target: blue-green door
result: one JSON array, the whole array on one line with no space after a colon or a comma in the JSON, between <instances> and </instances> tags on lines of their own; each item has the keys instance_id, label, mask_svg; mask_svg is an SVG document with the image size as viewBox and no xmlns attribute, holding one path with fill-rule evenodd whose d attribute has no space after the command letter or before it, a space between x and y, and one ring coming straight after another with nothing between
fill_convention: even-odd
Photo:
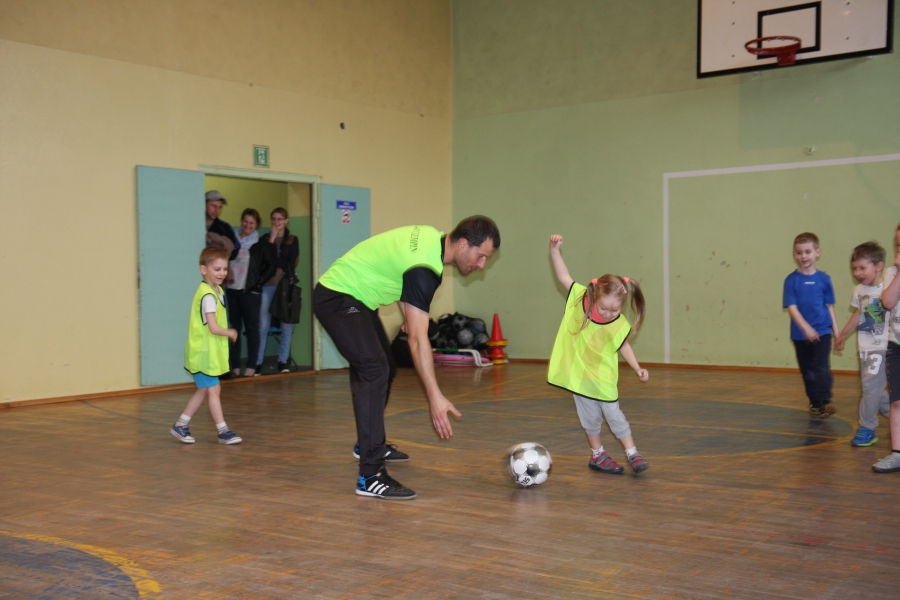
<instances>
[{"instance_id":1,"label":"blue-green door","mask_svg":"<svg viewBox=\"0 0 900 600\"><path fill-rule=\"evenodd\" d=\"M186 382L190 379L183 367L190 304L201 278L198 266L198 257L205 244L204 199L204 174L200 172L139 166L137 170L139 276L141 385L158 385Z\"/></svg>"},{"instance_id":2,"label":"blue-green door","mask_svg":"<svg viewBox=\"0 0 900 600\"><path fill-rule=\"evenodd\" d=\"M331 264L358 243L371 236L370 189L364 188L322 184L320 188L321 213L319 220L319 231L320 249L318 270L319 274L324 273ZM326 369L342 368L349 365L336 349L333 342L324 330L320 328L322 344L322 359L321 368Z\"/></svg>"}]
</instances>

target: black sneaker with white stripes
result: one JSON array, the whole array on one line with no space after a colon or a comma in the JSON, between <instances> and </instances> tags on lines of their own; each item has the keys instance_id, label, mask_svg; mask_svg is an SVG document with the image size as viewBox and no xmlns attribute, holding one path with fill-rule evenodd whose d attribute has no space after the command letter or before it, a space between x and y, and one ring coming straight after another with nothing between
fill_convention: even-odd
<instances>
[{"instance_id":1,"label":"black sneaker with white stripes","mask_svg":"<svg viewBox=\"0 0 900 600\"><path fill-rule=\"evenodd\" d=\"M386 444L386 452L383 459L388 462L404 462L409 461L409 455L399 450L396 445L390 444ZM359 443L357 442L353 451L353 457L358 459L360 458L359 449Z\"/></svg>"},{"instance_id":2,"label":"black sneaker with white stripes","mask_svg":"<svg viewBox=\"0 0 900 600\"><path fill-rule=\"evenodd\" d=\"M383 468L380 472L367 478L360 475L358 479L356 494L366 496L386 499L391 500L410 500L416 498L416 493L410 489L398 482L388 475L387 470Z\"/></svg>"}]
</instances>

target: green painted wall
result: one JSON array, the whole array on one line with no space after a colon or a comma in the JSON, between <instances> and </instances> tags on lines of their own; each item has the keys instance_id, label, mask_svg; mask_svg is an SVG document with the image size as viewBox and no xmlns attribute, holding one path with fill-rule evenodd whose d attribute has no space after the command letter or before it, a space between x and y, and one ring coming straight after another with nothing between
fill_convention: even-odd
<instances>
[{"instance_id":1,"label":"green painted wall","mask_svg":"<svg viewBox=\"0 0 900 600\"><path fill-rule=\"evenodd\" d=\"M302 306L300 323L295 326L292 339L292 356L298 365L311 368L313 364L312 343L312 310L311 303L313 284L312 286L311 239L311 216L303 216L299 217L291 216L289 223L290 233L297 236L300 249L300 260L296 270L299 284L302 288Z\"/></svg>"},{"instance_id":2,"label":"green painted wall","mask_svg":"<svg viewBox=\"0 0 900 600\"><path fill-rule=\"evenodd\" d=\"M701 81L695 80L696 2L470 1L454 1L454 75L453 210L455 220L476 212L491 215L500 224L503 244L486 273L456 281L455 309L466 314L500 314L511 357L548 358L565 294L556 283L546 249L551 232L565 235L563 254L574 278L582 282L610 271L640 280L648 302L648 318L633 344L639 360L658 363L664 360L663 175L667 173L900 153L900 60L895 54ZM790 241L800 231L813 230L823 239L821 267L835 279L839 324L847 322L852 285L848 262L853 246L872 238L889 245L900 214L900 160L886 163L675 179L670 184L671 360L678 363L794 367L788 317L781 307L782 280L794 267ZM834 357L834 368L857 369L854 351ZM659 27L652 4L673 26ZM597 40L617 39L615 49Z\"/></svg>"}]
</instances>

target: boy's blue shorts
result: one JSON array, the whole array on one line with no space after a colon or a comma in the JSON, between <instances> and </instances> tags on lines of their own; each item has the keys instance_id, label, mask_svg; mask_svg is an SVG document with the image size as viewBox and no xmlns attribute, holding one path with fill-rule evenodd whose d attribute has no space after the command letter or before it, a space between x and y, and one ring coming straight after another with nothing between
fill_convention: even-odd
<instances>
[{"instance_id":1,"label":"boy's blue shorts","mask_svg":"<svg viewBox=\"0 0 900 600\"><path fill-rule=\"evenodd\" d=\"M192 374L197 388L201 389L213 387L220 384L218 377L213 377L199 372L195 374Z\"/></svg>"}]
</instances>

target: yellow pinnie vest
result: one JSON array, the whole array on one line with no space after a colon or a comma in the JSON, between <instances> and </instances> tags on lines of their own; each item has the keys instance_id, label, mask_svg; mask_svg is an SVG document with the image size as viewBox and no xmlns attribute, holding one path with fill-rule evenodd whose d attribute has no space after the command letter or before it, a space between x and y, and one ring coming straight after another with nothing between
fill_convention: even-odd
<instances>
[{"instance_id":1,"label":"yellow pinnie vest","mask_svg":"<svg viewBox=\"0 0 900 600\"><path fill-rule=\"evenodd\" d=\"M216 323L226 330L228 326L226 309L216 290L204 281L200 284L193 298L188 327L188 337L185 347L185 357L184 368L192 374L201 373L213 377L217 377L229 371L229 349L227 336L213 335L207 326L205 316L202 312L202 297L212 294L216 299Z\"/></svg>"},{"instance_id":2,"label":"yellow pinnie vest","mask_svg":"<svg viewBox=\"0 0 900 600\"><path fill-rule=\"evenodd\" d=\"M586 287L577 283L572 283L566 303L566 309L556 337L548 369L548 383L584 397L602 401L613 402L618 399L618 352L627 339L631 329L630 322L621 314L613 321L603 324L589 320L585 328L581 329L584 316L582 300Z\"/></svg>"},{"instance_id":3,"label":"yellow pinnie vest","mask_svg":"<svg viewBox=\"0 0 900 600\"><path fill-rule=\"evenodd\" d=\"M374 236L358 244L331 265L319 280L322 285L332 290L353 296L374 311L381 305L388 305L399 300L402 292L403 276L406 271L418 267L427 267L440 277L443 272L441 237L444 233L432 227L417 225L397 228Z\"/></svg>"}]
</instances>

